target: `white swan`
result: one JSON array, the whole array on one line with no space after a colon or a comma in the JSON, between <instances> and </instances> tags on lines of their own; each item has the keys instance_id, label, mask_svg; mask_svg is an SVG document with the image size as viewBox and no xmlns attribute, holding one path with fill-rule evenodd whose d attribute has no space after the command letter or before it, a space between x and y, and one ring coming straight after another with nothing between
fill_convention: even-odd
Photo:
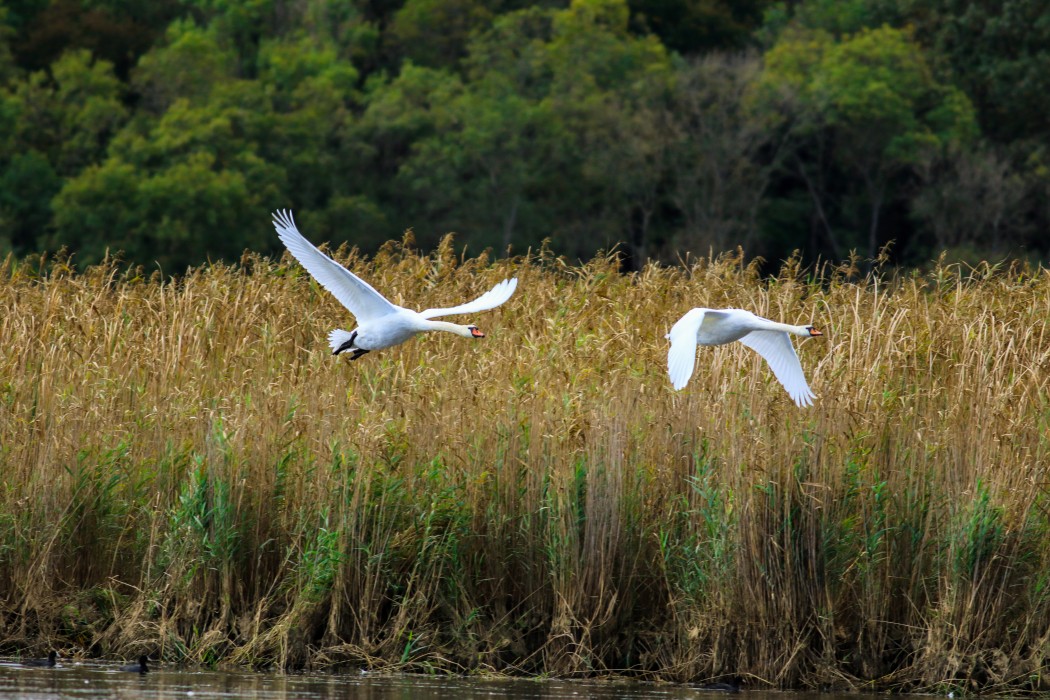
<instances>
[{"instance_id":1,"label":"white swan","mask_svg":"<svg viewBox=\"0 0 1050 700\"><path fill-rule=\"evenodd\" d=\"M723 345L738 340L760 354L769 365L775 376L799 407L810 405L815 396L808 386L800 363L789 337L795 335L807 337L822 336L822 332L809 325L796 326L774 322L742 309L716 309L694 308L678 320L666 336L672 342L668 354L668 374L675 389L680 390L687 384L693 372L697 345Z\"/></svg>"},{"instance_id":2,"label":"white swan","mask_svg":"<svg viewBox=\"0 0 1050 700\"><path fill-rule=\"evenodd\" d=\"M494 308L506 302L517 288L517 278L504 280L475 300L452 308L430 309L418 312L395 305L389 301L368 284L315 247L297 229L290 211L276 211L273 216L274 226L281 240L290 252L311 275L355 316L359 326L351 332L339 329L329 332L329 342L334 355L349 350L354 361L366 353L403 343L417 333L428 331L446 331L465 337L483 338L484 334L474 325L463 325L429 320L435 317L478 312Z\"/></svg>"}]
</instances>

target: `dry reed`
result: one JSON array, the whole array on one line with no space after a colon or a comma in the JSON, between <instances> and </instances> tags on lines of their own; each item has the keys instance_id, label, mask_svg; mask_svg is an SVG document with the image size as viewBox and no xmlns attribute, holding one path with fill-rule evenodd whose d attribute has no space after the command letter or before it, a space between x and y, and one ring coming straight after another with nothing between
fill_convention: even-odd
<instances>
[{"instance_id":1,"label":"dry reed","mask_svg":"<svg viewBox=\"0 0 1050 700\"><path fill-rule=\"evenodd\" d=\"M1050 640L1047 484L1050 408L1050 274L1045 270L936 267L926 274L857 276L848 266L806 271L790 260L772 280L732 257L624 275L605 257L575 268L545 254L512 260L458 259L449 240L432 256L390 245L372 260L343 254L348 264L407 306L436 306L468 298L510 274L520 277L519 294L503 307L472 318L489 334L483 342L436 334L351 362L328 355L325 333L353 322L294 262L245 258L239 266L212 265L167 283L107 264L77 274L60 261L43 267L6 260L0 273L0 641L9 648L48 644L91 653L159 652L169 660L519 673L626 674L680 681L736 677L756 687L1044 689ZM666 329L691 306L742 307L788 323L814 322L827 336L798 345L801 361L820 400L809 410L796 409L756 355L740 345L702 349L692 383L676 394L665 377Z\"/></svg>"}]
</instances>

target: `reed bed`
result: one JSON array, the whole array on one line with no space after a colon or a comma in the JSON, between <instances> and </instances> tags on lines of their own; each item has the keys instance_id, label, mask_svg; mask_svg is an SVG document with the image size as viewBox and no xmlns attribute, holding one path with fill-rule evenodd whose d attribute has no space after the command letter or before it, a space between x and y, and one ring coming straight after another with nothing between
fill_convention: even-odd
<instances>
[{"instance_id":1,"label":"reed bed","mask_svg":"<svg viewBox=\"0 0 1050 700\"><path fill-rule=\"evenodd\" d=\"M858 275L852 264L806 268L790 260L770 279L735 256L622 275L611 256L573 267L544 252L515 259L461 258L448 240L430 256L391 244L371 260L343 250L340 258L401 304L422 308L469 299L509 275L520 277L519 293L501 308L472 317L489 335L477 342L437 333L352 362L330 356L324 337L331 327L352 328L350 317L293 262L246 257L238 266L210 265L167 282L109 263L77 273L64 264L3 263L0 279L0 644L6 649L50 646L87 654L158 654L174 662L599 676L614 673L674 681L740 680L751 687L943 690L1045 690L1050 639L1050 541L1047 485L1050 466L1050 273L1042 269L935 266L926 273ZM701 349L696 373L685 391L674 392L665 376L667 329L692 306L743 307L787 323L813 322L826 336L797 346L818 400L812 409L796 409L757 356L741 345Z\"/></svg>"}]
</instances>

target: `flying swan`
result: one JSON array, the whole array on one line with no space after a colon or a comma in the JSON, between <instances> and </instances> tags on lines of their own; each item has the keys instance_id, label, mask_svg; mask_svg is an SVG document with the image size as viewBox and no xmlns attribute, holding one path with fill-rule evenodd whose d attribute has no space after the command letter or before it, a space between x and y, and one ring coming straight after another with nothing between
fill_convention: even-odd
<instances>
[{"instance_id":1,"label":"flying swan","mask_svg":"<svg viewBox=\"0 0 1050 700\"><path fill-rule=\"evenodd\" d=\"M328 337L334 356L349 350L352 361L373 350L379 350L403 343L418 333L428 331L447 331L464 337L483 338L484 334L474 325L465 325L429 320L435 317L479 312L495 308L508 300L516 289L517 278L502 281L477 299L452 308L430 309L418 312L395 305L380 294L371 286L315 247L297 229L290 211L280 210L273 214L274 226L281 240L290 252L311 275L355 316L359 326L351 332L339 329L332 330Z\"/></svg>"},{"instance_id":2,"label":"flying swan","mask_svg":"<svg viewBox=\"0 0 1050 700\"><path fill-rule=\"evenodd\" d=\"M697 345L723 345L737 340L754 350L766 360L775 376L799 407L810 405L815 396L808 386L800 363L789 337L795 335L807 337L822 336L822 332L810 325L796 326L771 321L745 310L693 308L678 320L666 336L672 342L668 354L668 373L675 390L680 390L687 384L693 372Z\"/></svg>"}]
</instances>

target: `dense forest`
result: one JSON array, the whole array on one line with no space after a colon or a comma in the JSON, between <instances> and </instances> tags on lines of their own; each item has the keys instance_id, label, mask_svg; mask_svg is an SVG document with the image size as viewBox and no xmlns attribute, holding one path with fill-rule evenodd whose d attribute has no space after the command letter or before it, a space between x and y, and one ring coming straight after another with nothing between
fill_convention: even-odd
<instances>
[{"instance_id":1,"label":"dense forest","mask_svg":"<svg viewBox=\"0 0 1050 700\"><path fill-rule=\"evenodd\" d=\"M1050 243L1050 8L1041 0L571 0L151 0L0 0L0 255L67 249L84 265L113 253L171 274L207 260L238 259L244 250L278 252L268 213L277 207L293 207L304 232L315 241L349 242L367 252L410 229L417 245L428 250L449 231L467 251L521 252L545 243L556 253L579 258L618 245L628 267L736 248L774 261L798 249L808 259L875 255L886 246L899 264L920 265L946 250L953 259L1047 258Z\"/></svg>"}]
</instances>

